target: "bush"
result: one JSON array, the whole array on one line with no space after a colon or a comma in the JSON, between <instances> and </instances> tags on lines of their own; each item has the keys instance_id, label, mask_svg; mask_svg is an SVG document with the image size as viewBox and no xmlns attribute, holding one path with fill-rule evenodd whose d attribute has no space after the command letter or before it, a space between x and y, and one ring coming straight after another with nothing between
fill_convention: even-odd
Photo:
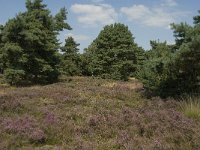
<instances>
[{"instance_id":1,"label":"bush","mask_svg":"<svg viewBox=\"0 0 200 150\"><path fill-rule=\"evenodd\" d=\"M3 74L0 74L0 84L4 83Z\"/></svg>"},{"instance_id":2,"label":"bush","mask_svg":"<svg viewBox=\"0 0 200 150\"><path fill-rule=\"evenodd\" d=\"M14 85L18 85L23 83L24 81L25 74L24 70L20 70L10 69L6 69L4 75L5 79L9 84Z\"/></svg>"}]
</instances>

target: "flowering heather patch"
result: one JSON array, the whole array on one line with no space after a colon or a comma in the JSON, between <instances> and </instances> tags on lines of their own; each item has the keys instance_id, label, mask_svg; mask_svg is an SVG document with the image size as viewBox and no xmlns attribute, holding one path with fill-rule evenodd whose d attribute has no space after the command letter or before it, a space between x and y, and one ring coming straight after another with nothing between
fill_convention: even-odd
<instances>
[{"instance_id":1,"label":"flowering heather patch","mask_svg":"<svg viewBox=\"0 0 200 150\"><path fill-rule=\"evenodd\" d=\"M0 96L0 107L1 111L20 111L23 107L23 105L20 101L20 99L9 96Z\"/></svg>"},{"instance_id":2,"label":"flowering heather patch","mask_svg":"<svg viewBox=\"0 0 200 150\"><path fill-rule=\"evenodd\" d=\"M200 122L194 119L189 118L181 112L177 111L181 103L174 100L163 100L158 97L147 99L141 96L137 88L139 83L135 86L133 81L129 82L119 82L117 81L78 77L62 79L62 83L51 84L53 85L14 88L10 87L4 88L4 94L0 94L0 149L58 149L91 150L95 149L100 150L104 149L111 150L123 149L130 150L146 149L149 150L160 149L164 150L173 149L200 149Z\"/></svg>"},{"instance_id":3,"label":"flowering heather patch","mask_svg":"<svg viewBox=\"0 0 200 150\"><path fill-rule=\"evenodd\" d=\"M53 125L58 123L59 121L58 117L52 112L48 111L47 110L44 114L44 123L48 125Z\"/></svg>"},{"instance_id":4,"label":"flowering heather patch","mask_svg":"<svg viewBox=\"0 0 200 150\"><path fill-rule=\"evenodd\" d=\"M3 120L2 125L5 131L11 134L17 134L22 137L27 138L34 142L43 142L45 139L46 138L44 132L39 128L37 123L35 119L34 119L30 116L26 115L28 116L24 116L16 118L8 118Z\"/></svg>"}]
</instances>

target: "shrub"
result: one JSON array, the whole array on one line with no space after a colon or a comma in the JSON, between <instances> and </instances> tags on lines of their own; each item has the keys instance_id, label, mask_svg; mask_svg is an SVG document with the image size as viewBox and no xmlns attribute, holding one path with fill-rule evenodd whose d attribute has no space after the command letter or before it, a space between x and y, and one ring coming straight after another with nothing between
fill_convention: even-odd
<instances>
[{"instance_id":1,"label":"shrub","mask_svg":"<svg viewBox=\"0 0 200 150\"><path fill-rule=\"evenodd\" d=\"M17 85L22 83L24 79L25 73L23 70L10 69L6 69L5 72L4 76L6 81L10 84L13 85Z\"/></svg>"}]
</instances>

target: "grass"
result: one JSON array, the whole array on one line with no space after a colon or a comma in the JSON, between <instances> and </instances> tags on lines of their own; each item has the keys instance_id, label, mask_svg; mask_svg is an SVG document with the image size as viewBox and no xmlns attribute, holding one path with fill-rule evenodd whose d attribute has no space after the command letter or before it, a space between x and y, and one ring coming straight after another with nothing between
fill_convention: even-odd
<instances>
[{"instance_id":1,"label":"grass","mask_svg":"<svg viewBox=\"0 0 200 150\"><path fill-rule=\"evenodd\" d=\"M200 121L200 98L198 98L188 97L181 101L180 106L180 110L187 116L191 118L196 119Z\"/></svg>"},{"instance_id":2,"label":"grass","mask_svg":"<svg viewBox=\"0 0 200 150\"><path fill-rule=\"evenodd\" d=\"M21 150L34 149L45 149L88 150L114 150L125 149L129 150L146 149L198 149L200 148L200 122L194 119L189 118L177 110L179 103L172 100L164 101L159 98L150 99L146 99L138 92L142 87L138 81L132 80L129 82L124 82L109 80L105 80L86 77L64 77L59 83L43 86L17 87L19 88L0 85L0 149L17 149Z\"/></svg>"}]
</instances>

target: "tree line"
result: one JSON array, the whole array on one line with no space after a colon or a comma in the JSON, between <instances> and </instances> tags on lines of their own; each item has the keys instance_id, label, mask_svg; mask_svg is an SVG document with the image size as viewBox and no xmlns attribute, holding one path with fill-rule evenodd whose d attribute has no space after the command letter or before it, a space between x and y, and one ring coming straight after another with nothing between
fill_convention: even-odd
<instances>
[{"instance_id":1,"label":"tree line","mask_svg":"<svg viewBox=\"0 0 200 150\"><path fill-rule=\"evenodd\" d=\"M63 7L54 17L42 0L26 0L26 11L22 13L18 13L15 17L7 21L5 25L0 25L0 73L2 73L6 82L13 85L46 84L56 82L60 75L77 76L77 75L88 76L94 76L108 79L123 80L127 81L131 77L135 77L142 81L147 91L152 94L159 95L164 97L180 95L184 93L198 93L200 82L200 15L194 16L194 24L190 25L186 23L174 24L171 25L174 32L174 36L176 40L175 44L169 46L166 42L154 41L150 41L151 46L151 50L145 50L135 43L133 35L125 24L117 23L105 26L94 41L84 50L83 54L79 54L79 44L72 37L68 37L63 47L57 38L60 31L72 29L67 22L67 10Z\"/></svg>"}]
</instances>

